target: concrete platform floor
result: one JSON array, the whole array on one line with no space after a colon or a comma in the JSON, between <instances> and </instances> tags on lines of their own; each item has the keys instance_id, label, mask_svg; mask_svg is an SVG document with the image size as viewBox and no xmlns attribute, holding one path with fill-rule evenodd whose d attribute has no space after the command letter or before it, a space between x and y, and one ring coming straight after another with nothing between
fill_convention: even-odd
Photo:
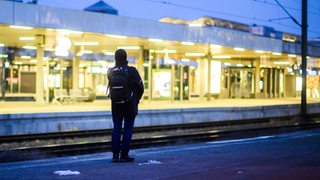
<instances>
[{"instance_id":1,"label":"concrete platform floor","mask_svg":"<svg viewBox=\"0 0 320 180\"><path fill-rule=\"evenodd\" d=\"M210 101L204 100L181 101L159 100L160 101L154 100L150 101L144 100L139 104L139 109L163 109L186 108L193 108L216 107L241 107L264 106L280 105L293 104L301 104L301 98L275 98L273 99L214 99ZM89 111L101 111L110 110L110 100L96 100L93 102L86 102L68 103L60 105L48 104L38 104L35 102L31 102L15 101L17 102L9 101L0 101L0 114L9 114L32 113L59 112L66 112ZM320 103L320 98L310 98L307 103Z\"/></svg>"}]
</instances>

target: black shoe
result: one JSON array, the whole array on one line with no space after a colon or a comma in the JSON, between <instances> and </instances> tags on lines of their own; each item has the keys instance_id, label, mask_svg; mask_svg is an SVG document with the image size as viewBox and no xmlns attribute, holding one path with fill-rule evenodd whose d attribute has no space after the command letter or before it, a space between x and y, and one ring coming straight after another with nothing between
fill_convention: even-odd
<instances>
[{"instance_id":1,"label":"black shoe","mask_svg":"<svg viewBox=\"0 0 320 180\"><path fill-rule=\"evenodd\" d=\"M112 162L119 162L119 153L114 153L113 155Z\"/></svg>"},{"instance_id":2,"label":"black shoe","mask_svg":"<svg viewBox=\"0 0 320 180\"><path fill-rule=\"evenodd\" d=\"M127 155L129 154L126 153L122 153L120 158L120 162L133 162L134 160L134 158Z\"/></svg>"}]
</instances>

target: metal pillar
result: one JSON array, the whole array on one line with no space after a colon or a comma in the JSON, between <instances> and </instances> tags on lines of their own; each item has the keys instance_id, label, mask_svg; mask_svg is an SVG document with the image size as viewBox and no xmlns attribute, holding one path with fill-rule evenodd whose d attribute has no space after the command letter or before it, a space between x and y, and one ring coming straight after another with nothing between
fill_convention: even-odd
<instances>
[{"instance_id":1,"label":"metal pillar","mask_svg":"<svg viewBox=\"0 0 320 180\"><path fill-rule=\"evenodd\" d=\"M2 69L1 74L2 72L1 77L1 97L2 101L5 101L5 84L6 86L5 81L5 59L4 55L0 55L2 56Z\"/></svg>"},{"instance_id":2,"label":"metal pillar","mask_svg":"<svg viewBox=\"0 0 320 180\"><path fill-rule=\"evenodd\" d=\"M75 57L72 63L72 89L78 89L79 87L79 70L80 56L75 56ZM77 48L75 50L77 54L80 50L80 48Z\"/></svg>"},{"instance_id":3,"label":"metal pillar","mask_svg":"<svg viewBox=\"0 0 320 180\"><path fill-rule=\"evenodd\" d=\"M207 73L208 71L207 78L207 100L210 101L211 99L211 64L212 56L210 51L209 51L206 57L207 57L208 66L208 70Z\"/></svg>"},{"instance_id":4,"label":"metal pillar","mask_svg":"<svg viewBox=\"0 0 320 180\"><path fill-rule=\"evenodd\" d=\"M302 121L307 121L308 117L307 116L307 106L306 87L306 76L307 58L306 60L307 52L307 0L302 0L302 44L301 48L302 64L302 83L301 102L301 113Z\"/></svg>"},{"instance_id":5,"label":"metal pillar","mask_svg":"<svg viewBox=\"0 0 320 180\"><path fill-rule=\"evenodd\" d=\"M43 104L45 103L44 98L44 77L43 64L44 52L44 48L42 46L38 46L37 49L37 65L36 82L36 103L39 104Z\"/></svg>"}]
</instances>

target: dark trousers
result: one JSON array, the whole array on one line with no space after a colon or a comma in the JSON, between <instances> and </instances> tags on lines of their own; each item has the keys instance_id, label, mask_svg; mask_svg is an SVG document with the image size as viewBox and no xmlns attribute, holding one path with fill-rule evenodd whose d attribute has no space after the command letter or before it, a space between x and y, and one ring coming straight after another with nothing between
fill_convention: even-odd
<instances>
[{"instance_id":1,"label":"dark trousers","mask_svg":"<svg viewBox=\"0 0 320 180\"><path fill-rule=\"evenodd\" d=\"M125 105L119 104L121 105L117 105L113 106L112 119L113 117L113 125L114 125L112 133L112 152L115 153L120 153L120 151L124 153L128 153L130 149L130 145L132 137L135 118L136 115L132 113L128 113L128 111L126 111L128 107ZM123 133L122 130L122 125L123 127Z\"/></svg>"}]
</instances>

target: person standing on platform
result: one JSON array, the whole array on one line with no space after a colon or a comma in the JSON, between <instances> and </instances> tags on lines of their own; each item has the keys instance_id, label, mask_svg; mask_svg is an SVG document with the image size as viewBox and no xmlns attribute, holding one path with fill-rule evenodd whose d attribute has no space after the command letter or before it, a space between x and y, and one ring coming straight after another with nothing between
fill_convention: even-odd
<instances>
[{"instance_id":1,"label":"person standing on platform","mask_svg":"<svg viewBox=\"0 0 320 180\"><path fill-rule=\"evenodd\" d=\"M135 67L128 66L127 55L126 51L123 49L118 49L115 53L115 66L108 69L107 76L109 81L108 85L109 95L111 99L111 105L113 125L112 138L112 151L113 155L112 162L133 162L134 158L129 156L130 145L132 137L135 118L138 113L138 105L142 96L144 92L144 87L143 82L139 73ZM123 125L123 131L121 130Z\"/></svg>"}]
</instances>

